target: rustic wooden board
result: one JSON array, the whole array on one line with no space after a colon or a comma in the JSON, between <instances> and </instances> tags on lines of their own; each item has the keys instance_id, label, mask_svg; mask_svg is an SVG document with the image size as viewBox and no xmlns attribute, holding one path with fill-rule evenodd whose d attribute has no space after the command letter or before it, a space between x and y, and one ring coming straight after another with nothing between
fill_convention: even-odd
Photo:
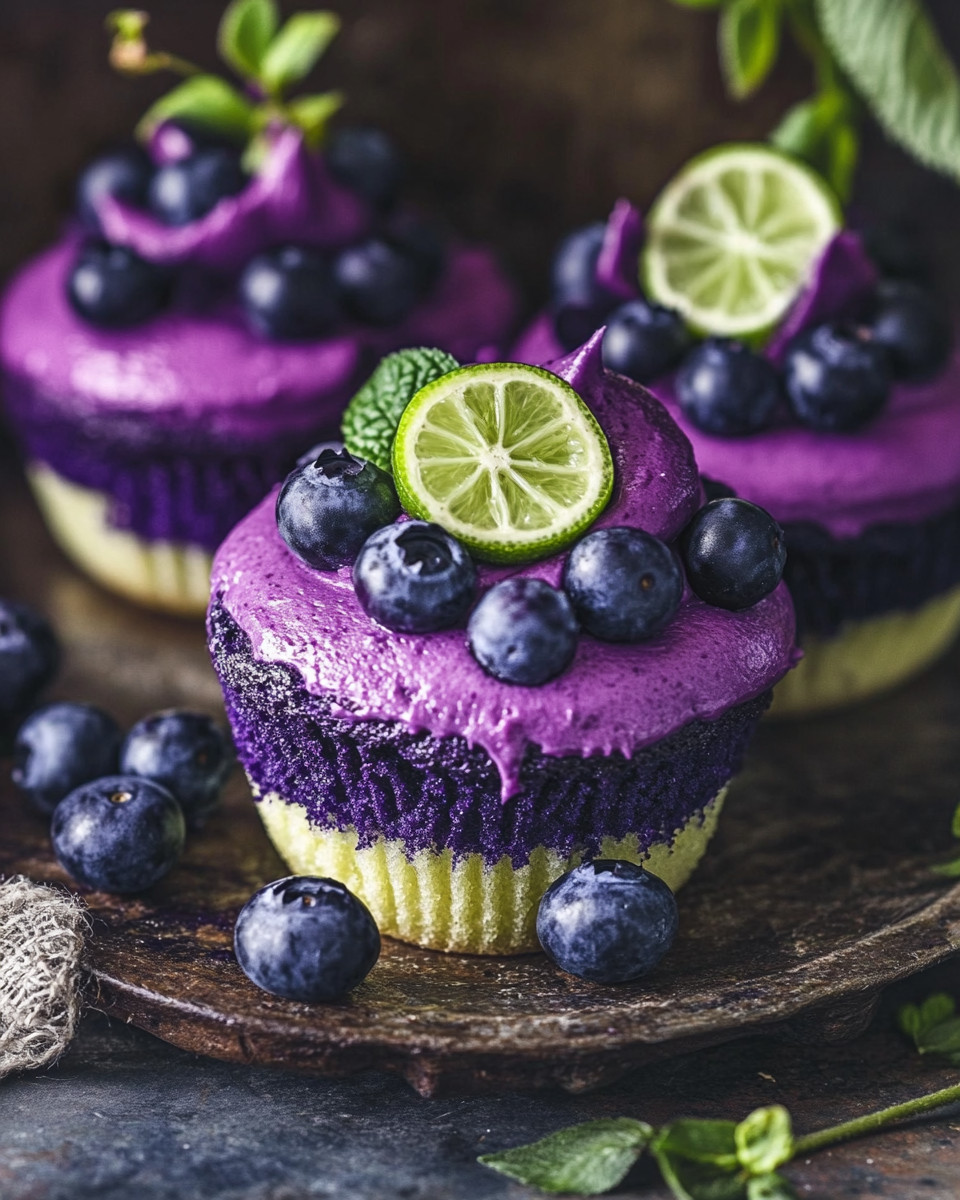
<instances>
[{"instance_id":1,"label":"rustic wooden board","mask_svg":"<svg viewBox=\"0 0 960 1200\"><path fill-rule=\"evenodd\" d=\"M181 865L149 894L132 899L87 895L95 923L90 949L92 1003L179 1046L211 1056L333 1074L376 1068L399 1072L424 1094L445 1088L561 1085L574 1091L598 1085L655 1058L761 1031L794 1038L843 1038L863 1029L884 986L947 957L960 945L960 888L933 875L929 866L950 852L949 820L960 793L960 655L897 694L838 717L762 729L747 769L733 789L714 849L681 898L681 938L649 982L609 989L566 977L537 955L502 960L443 955L389 942L375 971L348 1001L314 1008L269 998L242 977L231 953L232 921L254 889L285 872L262 832L242 779L234 778L223 810L191 841ZM0 488L0 593L35 600L53 616L67 643L67 664L57 694L98 701L126 722L168 704L189 704L217 712L217 689L197 627L140 613L80 579L51 548L27 499L16 484ZM0 872L64 881L50 855L44 822L28 812L4 776L0 790Z\"/></svg>"}]
</instances>

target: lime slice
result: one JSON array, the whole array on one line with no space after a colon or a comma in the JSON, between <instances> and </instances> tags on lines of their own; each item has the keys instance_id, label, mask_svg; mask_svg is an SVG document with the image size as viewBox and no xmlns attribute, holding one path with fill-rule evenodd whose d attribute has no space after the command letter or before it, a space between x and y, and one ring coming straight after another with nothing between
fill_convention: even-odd
<instances>
[{"instance_id":1,"label":"lime slice","mask_svg":"<svg viewBox=\"0 0 960 1200\"><path fill-rule=\"evenodd\" d=\"M744 143L719 146L691 160L664 189L649 215L648 234L642 258L642 275L647 294L660 303L678 310L694 332L759 340L782 319L810 277L816 260L843 223L838 201L824 180L804 164L768 146Z\"/></svg>"},{"instance_id":2,"label":"lime slice","mask_svg":"<svg viewBox=\"0 0 960 1200\"><path fill-rule=\"evenodd\" d=\"M614 474L612 458L604 434L592 413L569 384L544 369L512 363L473 365L453 371L426 385L415 395L401 417L393 447L393 472L401 502L411 515L435 522L462 541L478 558L501 563L520 563L543 557L569 544L595 520L611 497Z\"/></svg>"}]
</instances>

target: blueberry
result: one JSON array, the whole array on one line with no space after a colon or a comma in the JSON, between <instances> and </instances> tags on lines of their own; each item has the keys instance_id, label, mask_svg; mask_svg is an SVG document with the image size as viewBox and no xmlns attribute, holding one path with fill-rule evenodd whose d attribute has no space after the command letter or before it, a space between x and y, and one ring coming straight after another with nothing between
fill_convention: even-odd
<instances>
[{"instance_id":1,"label":"blueberry","mask_svg":"<svg viewBox=\"0 0 960 1200\"><path fill-rule=\"evenodd\" d=\"M673 893L661 879L631 862L619 860L596 860L580 865L553 882L541 899L537 919L537 935L546 954L558 967L572 975L599 983L623 983L648 974L669 950L678 930L678 911Z\"/></svg>"},{"instance_id":2,"label":"blueberry","mask_svg":"<svg viewBox=\"0 0 960 1200\"><path fill-rule=\"evenodd\" d=\"M791 409L800 422L816 430L828 432L847 432L856 430L878 414L888 399L891 382L887 350L872 338L870 331L862 327L829 324L819 326L800 334L788 347L784 365L785 385Z\"/></svg>"},{"instance_id":3,"label":"blueberry","mask_svg":"<svg viewBox=\"0 0 960 1200\"><path fill-rule=\"evenodd\" d=\"M376 923L365 905L339 881L309 876L292 876L266 885L253 895L241 911L235 925L234 944L237 961L248 978L265 991L284 998L307 1003L335 1001L356 987L369 974L379 957L381 942Z\"/></svg>"},{"instance_id":4,"label":"blueberry","mask_svg":"<svg viewBox=\"0 0 960 1200\"><path fill-rule=\"evenodd\" d=\"M459 542L439 526L421 520L386 526L372 534L360 550L353 567L353 579L359 601L368 615L389 629L405 632L423 633L453 627L464 619L472 603L476 581L476 573L472 560Z\"/></svg>"},{"instance_id":5,"label":"blueberry","mask_svg":"<svg viewBox=\"0 0 960 1200\"><path fill-rule=\"evenodd\" d=\"M475 608L468 623L468 638L472 654L487 673L504 682L538 687L563 672L573 660L578 640L578 625L570 602L565 594L536 578L514 577L502 581L487 591Z\"/></svg>"},{"instance_id":6,"label":"blueberry","mask_svg":"<svg viewBox=\"0 0 960 1200\"><path fill-rule=\"evenodd\" d=\"M564 350L570 350L586 341L604 322L617 300L596 281L596 268L605 233L604 223L594 223L570 234L561 243L554 257L551 270L551 305L555 332Z\"/></svg>"},{"instance_id":7,"label":"blueberry","mask_svg":"<svg viewBox=\"0 0 960 1200\"><path fill-rule=\"evenodd\" d=\"M185 821L179 805L169 791L153 781L128 775L115 775L82 785L60 802L54 812L51 829L53 850L60 864L75 880L93 889L122 894L141 891L151 886L170 871L182 853L185 837Z\"/></svg>"},{"instance_id":8,"label":"blueberry","mask_svg":"<svg viewBox=\"0 0 960 1200\"><path fill-rule=\"evenodd\" d=\"M54 678L60 663L60 652L57 640L48 622L28 606L0 599L0 728L33 705L42 691Z\"/></svg>"},{"instance_id":9,"label":"blueberry","mask_svg":"<svg viewBox=\"0 0 960 1200\"><path fill-rule=\"evenodd\" d=\"M80 785L116 772L122 733L114 719L102 710L87 704L62 702L47 705L33 712L19 729L14 746L14 766L11 778L40 812L49 815L61 800Z\"/></svg>"},{"instance_id":10,"label":"blueberry","mask_svg":"<svg viewBox=\"0 0 960 1200\"><path fill-rule=\"evenodd\" d=\"M952 331L949 319L931 293L916 285L907 283L886 283L879 287L870 326L873 341L887 351L893 373L897 378L912 382L928 381L946 366L952 346Z\"/></svg>"},{"instance_id":11,"label":"blueberry","mask_svg":"<svg viewBox=\"0 0 960 1200\"><path fill-rule=\"evenodd\" d=\"M711 501L697 512L681 536L680 545L688 580L693 591L706 603L734 611L749 608L775 589L782 576L786 559L786 551L783 530L765 510L743 499L728 498Z\"/></svg>"},{"instance_id":12,"label":"blueberry","mask_svg":"<svg viewBox=\"0 0 960 1200\"><path fill-rule=\"evenodd\" d=\"M182 226L205 216L223 199L240 193L249 181L249 177L243 169L237 154L224 147L202 148L187 158L166 164L157 169L150 183L149 196L150 208L158 219L171 226Z\"/></svg>"},{"instance_id":13,"label":"blueberry","mask_svg":"<svg viewBox=\"0 0 960 1200\"><path fill-rule=\"evenodd\" d=\"M360 195L376 208L384 212L396 203L403 177L403 163L393 140L379 129L366 127L341 127L331 132L325 148L326 162L333 177Z\"/></svg>"},{"instance_id":14,"label":"blueberry","mask_svg":"<svg viewBox=\"0 0 960 1200\"><path fill-rule=\"evenodd\" d=\"M676 311L640 298L622 305L609 316L603 342L603 361L605 367L624 375L642 384L650 383L676 366L689 345L689 336L681 317Z\"/></svg>"},{"instance_id":15,"label":"blueberry","mask_svg":"<svg viewBox=\"0 0 960 1200\"><path fill-rule=\"evenodd\" d=\"M384 239L376 237L341 251L334 260L334 272L344 306L354 319L371 325L384 326L400 322L421 298L423 287L423 277L419 264L411 252Z\"/></svg>"},{"instance_id":16,"label":"blueberry","mask_svg":"<svg viewBox=\"0 0 960 1200\"><path fill-rule=\"evenodd\" d=\"M781 389L778 374L771 363L738 342L719 338L709 338L693 349L684 361L676 376L676 393L681 409L692 424L708 433L724 436L744 435L760 431L771 423L781 399Z\"/></svg>"},{"instance_id":17,"label":"blueberry","mask_svg":"<svg viewBox=\"0 0 960 1200\"><path fill-rule=\"evenodd\" d=\"M156 315L168 302L170 290L170 278L163 269L142 259L130 249L100 242L89 244L82 249L68 278L68 297L73 308L84 320L103 328L122 328L137 325Z\"/></svg>"},{"instance_id":18,"label":"blueberry","mask_svg":"<svg viewBox=\"0 0 960 1200\"><path fill-rule=\"evenodd\" d=\"M574 546L566 561L563 577L563 587L583 628L597 638L615 642L638 642L655 636L669 623L680 603L684 585L682 570L676 557L669 547L652 535L635 528L615 527L602 529L589 534Z\"/></svg>"},{"instance_id":19,"label":"blueberry","mask_svg":"<svg viewBox=\"0 0 960 1200\"><path fill-rule=\"evenodd\" d=\"M331 267L324 255L311 248L288 245L259 254L248 263L240 278L239 293L249 321L260 334L276 340L299 340L317 338L329 331L339 317L338 294Z\"/></svg>"},{"instance_id":20,"label":"blueberry","mask_svg":"<svg viewBox=\"0 0 960 1200\"><path fill-rule=\"evenodd\" d=\"M390 224L389 237L390 243L410 256L418 271L420 294L424 295L434 287L442 275L446 260L446 249L443 238L437 228L415 216L406 214Z\"/></svg>"},{"instance_id":21,"label":"blueberry","mask_svg":"<svg viewBox=\"0 0 960 1200\"><path fill-rule=\"evenodd\" d=\"M400 507L391 477L372 463L354 456L346 449L331 446L321 450L316 459L294 469L286 479L277 499L276 516L279 532L287 544L303 561L316 568L331 571L352 563L366 540L374 531L393 522L399 514Z\"/></svg>"},{"instance_id":22,"label":"blueberry","mask_svg":"<svg viewBox=\"0 0 960 1200\"><path fill-rule=\"evenodd\" d=\"M123 743L120 756L120 769L123 773L151 780L169 790L179 803L189 826L199 824L219 801L220 793L234 761L228 741L217 723L205 714L179 710L167 710L150 715L133 726Z\"/></svg>"},{"instance_id":23,"label":"blueberry","mask_svg":"<svg viewBox=\"0 0 960 1200\"><path fill-rule=\"evenodd\" d=\"M146 207L154 167L142 147L132 145L104 154L93 161L81 172L76 189L76 210L83 224L94 232L100 229L97 207L104 197L110 196L136 207Z\"/></svg>"}]
</instances>

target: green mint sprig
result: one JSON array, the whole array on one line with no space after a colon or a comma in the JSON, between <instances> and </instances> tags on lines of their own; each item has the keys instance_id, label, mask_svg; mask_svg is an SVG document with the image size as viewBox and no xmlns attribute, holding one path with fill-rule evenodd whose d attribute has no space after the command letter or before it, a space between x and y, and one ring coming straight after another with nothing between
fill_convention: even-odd
<instances>
[{"instance_id":1,"label":"green mint sprig","mask_svg":"<svg viewBox=\"0 0 960 1200\"><path fill-rule=\"evenodd\" d=\"M960 855L943 863L936 864L932 869L935 873L948 878L955 878L960 877ZM960 805L958 805L953 814L951 825L952 836L956 839L960 839Z\"/></svg>"},{"instance_id":2,"label":"green mint sprig","mask_svg":"<svg viewBox=\"0 0 960 1200\"><path fill-rule=\"evenodd\" d=\"M341 93L333 91L290 98L287 93L309 75L339 30L341 21L332 11L298 12L281 25L275 0L232 0L221 19L218 34L219 55L244 83L242 89L178 56L150 49L145 38L149 15L141 10L116 10L107 17L107 27L113 36L110 63L124 74L143 75L167 70L186 77L146 112L137 129L144 138L164 120L183 119L247 141L246 165L254 168L266 152L266 131L281 124L300 128L311 147L321 144L330 118L344 102Z\"/></svg>"},{"instance_id":3,"label":"green mint sprig","mask_svg":"<svg viewBox=\"0 0 960 1200\"><path fill-rule=\"evenodd\" d=\"M900 1030L912 1040L917 1051L922 1055L931 1054L943 1057L953 1065L960 1065L960 1018L956 1014L956 1004L952 997L944 993L934 993L919 1005L911 1004L902 1005L897 1013L897 1020Z\"/></svg>"}]
</instances>

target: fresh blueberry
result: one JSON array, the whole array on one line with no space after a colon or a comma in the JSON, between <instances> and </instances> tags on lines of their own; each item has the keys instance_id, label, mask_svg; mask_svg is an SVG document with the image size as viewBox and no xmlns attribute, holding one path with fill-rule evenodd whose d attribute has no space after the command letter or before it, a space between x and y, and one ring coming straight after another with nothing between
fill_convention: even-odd
<instances>
[{"instance_id":1,"label":"fresh blueberry","mask_svg":"<svg viewBox=\"0 0 960 1200\"><path fill-rule=\"evenodd\" d=\"M216 806L233 761L227 738L215 721L205 714L179 710L167 710L150 715L133 726L123 743L120 756L120 769L123 773L149 779L170 791L179 803L189 825L196 826Z\"/></svg>"},{"instance_id":2,"label":"fresh blueberry","mask_svg":"<svg viewBox=\"0 0 960 1200\"><path fill-rule=\"evenodd\" d=\"M316 568L331 571L352 563L366 540L374 531L393 522L401 509L391 477L372 463L354 456L347 449L331 446L321 450L316 459L294 469L285 481L277 499L276 516L279 531L285 542L303 561Z\"/></svg>"},{"instance_id":3,"label":"fresh blueberry","mask_svg":"<svg viewBox=\"0 0 960 1200\"><path fill-rule=\"evenodd\" d=\"M51 627L45 619L26 605L0 599L0 728L33 705L42 691L54 678L60 663L59 645Z\"/></svg>"},{"instance_id":4,"label":"fresh blueberry","mask_svg":"<svg viewBox=\"0 0 960 1200\"><path fill-rule=\"evenodd\" d=\"M158 313L168 302L170 291L170 278L163 269L141 258L129 248L99 242L86 245L80 252L68 280L68 297L74 310L89 323L106 328L125 328L145 322Z\"/></svg>"},{"instance_id":5,"label":"fresh blueberry","mask_svg":"<svg viewBox=\"0 0 960 1200\"><path fill-rule=\"evenodd\" d=\"M241 911L235 925L234 944L237 961L248 978L265 991L284 998L309 1004L335 1001L359 985L375 965L382 945L375 921L364 904L337 880L307 876L292 876L266 885L253 895Z\"/></svg>"},{"instance_id":6,"label":"fresh blueberry","mask_svg":"<svg viewBox=\"0 0 960 1200\"><path fill-rule=\"evenodd\" d=\"M730 498L711 501L697 512L681 536L680 545L688 580L693 591L706 603L734 611L749 608L775 589L782 576L786 559L786 551L783 530L765 510L743 499Z\"/></svg>"},{"instance_id":7,"label":"fresh blueberry","mask_svg":"<svg viewBox=\"0 0 960 1200\"><path fill-rule=\"evenodd\" d=\"M386 211L396 203L403 177L403 163L393 140L379 129L366 127L341 127L332 131L326 144L325 155L328 167L334 178L360 195L379 211Z\"/></svg>"},{"instance_id":8,"label":"fresh blueberry","mask_svg":"<svg viewBox=\"0 0 960 1200\"><path fill-rule=\"evenodd\" d=\"M140 146L130 145L102 155L89 164L80 175L76 191L76 208L81 221L90 230L97 231L100 227L98 206L107 195L136 207L146 207L153 168L149 157Z\"/></svg>"},{"instance_id":9,"label":"fresh blueberry","mask_svg":"<svg viewBox=\"0 0 960 1200\"><path fill-rule=\"evenodd\" d=\"M642 384L648 384L676 366L689 345L689 336L681 317L676 311L640 298L619 306L608 318L603 343L603 361L605 367L628 377Z\"/></svg>"},{"instance_id":10,"label":"fresh blueberry","mask_svg":"<svg viewBox=\"0 0 960 1200\"><path fill-rule=\"evenodd\" d=\"M605 233L604 223L594 223L570 234L561 243L554 257L551 272L551 307L555 332L564 350L570 350L586 341L605 321L617 302L596 280L596 268Z\"/></svg>"},{"instance_id":11,"label":"fresh blueberry","mask_svg":"<svg viewBox=\"0 0 960 1200\"><path fill-rule=\"evenodd\" d=\"M870 327L873 341L887 350L894 376L913 383L928 380L945 368L952 346L952 330L948 317L931 293L916 285L908 283L884 283L879 287Z\"/></svg>"},{"instance_id":12,"label":"fresh blueberry","mask_svg":"<svg viewBox=\"0 0 960 1200\"><path fill-rule=\"evenodd\" d=\"M598 639L616 642L637 642L651 638L666 627L680 603L684 585L680 564L670 548L654 536L635 528L612 527L590 533L574 546L567 558L563 576L563 587L583 628Z\"/></svg>"},{"instance_id":13,"label":"fresh blueberry","mask_svg":"<svg viewBox=\"0 0 960 1200\"><path fill-rule=\"evenodd\" d=\"M237 154L223 147L213 147L199 150L188 158L166 164L157 169L150 183L149 196L150 208L158 219L170 226L182 226L205 216L223 199L240 193L249 181L249 177L243 169Z\"/></svg>"},{"instance_id":14,"label":"fresh blueberry","mask_svg":"<svg viewBox=\"0 0 960 1200\"><path fill-rule=\"evenodd\" d=\"M708 433L724 436L740 436L760 431L771 423L781 399L781 389L778 374L771 363L738 342L711 337L695 347L685 359L676 376L676 393L681 409L692 424Z\"/></svg>"},{"instance_id":15,"label":"fresh blueberry","mask_svg":"<svg viewBox=\"0 0 960 1200\"><path fill-rule=\"evenodd\" d=\"M15 741L12 780L27 796L36 809L49 816L61 800L80 785L116 773L122 733L114 719L99 708L86 704L62 702L47 705L33 712L20 727Z\"/></svg>"},{"instance_id":16,"label":"fresh blueberry","mask_svg":"<svg viewBox=\"0 0 960 1200\"><path fill-rule=\"evenodd\" d=\"M564 593L537 578L513 577L496 584L485 593L471 615L468 625L468 638L472 654L487 673L504 682L529 686L540 686L563 672L573 660L578 640L578 625L570 602Z\"/></svg>"},{"instance_id":17,"label":"fresh blueberry","mask_svg":"<svg viewBox=\"0 0 960 1200\"><path fill-rule=\"evenodd\" d=\"M301 340L317 338L328 332L339 317L338 292L331 267L325 256L312 248L289 245L259 254L248 263L240 278L239 293L249 321L259 333L274 340Z\"/></svg>"},{"instance_id":18,"label":"fresh blueberry","mask_svg":"<svg viewBox=\"0 0 960 1200\"><path fill-rule=\"evenodd\" d=\"M415 305L422 295L423 276L416 258L409 251L382 238L376 237L341 251L334 260L334 272L344 306L354 319L371 325L384 326L400 322Z\"/></svg>"},{"instance_id":19,"label":"fresh blueberry","mask_svg":"<svg viewBox=\"0 0 960 1200\"><path fill-rule=\"evenodd\" d=\"M878 414L887 402L890 388L889 358L886 350L864 327L826 324L801 333L788 347L784 365L785 385L791 409L801 423L819 431L832 432L848 432L858 429Z\"/></svg>"},{"instance_id":20,"label":"fresh blueberry","mask_svg":"<svg viewBox=\"0 0 960 1200\"><path fill-rule=\"evenodd\" d=\"M410 256L418 270L420 294L425 295L434 287L442 275L446 261L446 249L443 238L437 228L414 215L406 213L391 222L388 237L391 244Z\"/></svg>"},{"instance_id":21,"label":"fresh blueberry","mask_svg":"<svg viewBox=\"0 0 960 1200\"><path fill-rule=\"evenodd\" d=\"M60 802L54 812L51 829L53 850L60 864L75 880L93 889L120 894L141 891L151 886L170 871L182 853L185 837L185 822L180 806L169 791L150 780L128 775L115 775L82 785Z\"/></svg>"},{"instance_id":22,"label":"fresh blueberry","mask_svg":"<svg viewBox=\"0 0 960 1200\"><path fill-rule=\"evenodd\" d=\"M404 632L425 633L455 626L464 619L472 603L476 582L476 573L472 560L459 542L439 526L421 521L411 521L382 527L366 540L354 563L353 580L359 601L369 616L389 629Z\"/></svg>"},{"instance_id":23,"label":"fresh blueberry","mask_svg":"<svg viewBox=\"0 0 960 1200\"><path fill-rule=\"evenodd\" d=\"M546 954L562 971L598 983L621 983L639 978L654 969L673 944L678 928L678 912L674 895L663 881L640 866L627 861L599 859L581 864L555 881L543 895L537 915L537 935Z\"/></svg>"}]
</instances>

